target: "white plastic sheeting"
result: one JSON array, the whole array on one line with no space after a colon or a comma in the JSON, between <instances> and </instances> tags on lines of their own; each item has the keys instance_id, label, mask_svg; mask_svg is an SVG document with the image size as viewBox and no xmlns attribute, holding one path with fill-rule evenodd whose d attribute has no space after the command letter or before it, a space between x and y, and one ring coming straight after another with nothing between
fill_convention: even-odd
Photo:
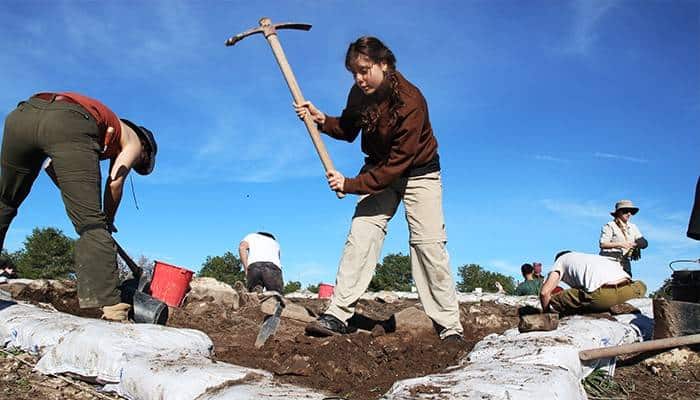
<instances>
[{"instance_id":1,"label":"white plastic sheeting","mask_svg":"<svg viewBox=\"0 0 700 400\"><path fill-rule=\"evenodd\" d=\"M583 366L578 357L579 350L636 342L641 339L637 328L621 322L577 316L562 319L557 331L519 333L517 329L508 330L501 335L490 335L481 340L459 366L450 372L396 382L386 395L387 399L412 399L416 398L437 399L479 399L530 400L534 398L579 399L583 400L587 398L579 382L595 368L605 368L612 375L614 371L614 359L594 360Z\"/></svg>"},{"instance_id":2,"label":"white plastic sheeting","mask_svg":"<svg viewBox=\"0 0 700 400\"><path fill-rule=\"evenodd\" d=\"M325 395L308 389L276 383L269 372L210 361L211 340L199 331L142 324L121 324L77 317L30 305L0 302L0 337L5 345L36 353L42 356L36 368L43 373L73 372L86 377L96 377L104 382L113 382L104 388L131 400L170 399L176 400L271 399L324 399ZM517 399L530 400L537 398L585 399L586 395L579 382L595 367L606 367L613 373L614 360L599 360L586 366L579 363L578 352L583 349L629 343L640 340L640 335L652 324L651 299L630 300L643 314L617 316L620 322L582 317L564 318L556 331L520 333L515 329L485 337L461 363L448 372L397 382L384 397L388 399ZM460 302L489 301L512 305L537 305L534 297L519 297L485 293L460 294ZM413 298L416 293L393 293L398 298Z\"/></svg>"},{"instance_id":3,"label":"white plastic sheeting","mask_svg":"<svg viewBox=\"0 0 700 400\"><path fill-rule=\"evenodd\" d=\"M202 332L189 329L178 329L149 324L126 324L106 322L97 320L90 320L90 322L66 334L61 341L46 352L36 365L37 371L47 374L70 372L81 376L94 377L101 382L119 382L124 369L131 366L129 363L138 358L146 356L166 355L172 359L185 359L189 357L205 357L210 355L213 345L210 339Z\"/></svg>"},{"instance_id":4,"label":"white plastic sheeting","mask_svg":"<svg viewBox=\"0 0 700 400\"><path fill-rule=\"evenodd\" d=\"M259 399L322 399L326 396L302 388L273 382L271 373L261 370L251 369L229 364L216 362L202 357L193 357L185 359L173 359L169 357L157 357L150 359L136 359L131 367L125 370L119 385L107 385L104 389L113 391L130 400L145 399L190 400Z\"/></svg>"},{"instance_id":5,"label":"white plastic sheeting","mask_svg":"<svg viewBox=\"0 0 700 400\"><path fill-rule=\"evenodd\" d=\"M78 317L52 310L25 304L17 304L0 300L0 338L5 346L18 348L40 355L36 370L45 374L72 373L106 383L105 390L113 391L131 400L172 400L273 399L324 399L324 395L311 390L274 382L269 372L212 361L209 357L213 346L211 340L202 332L189 329L179 329L147 324L122 324Z\"/></svg>"}]
</instances>

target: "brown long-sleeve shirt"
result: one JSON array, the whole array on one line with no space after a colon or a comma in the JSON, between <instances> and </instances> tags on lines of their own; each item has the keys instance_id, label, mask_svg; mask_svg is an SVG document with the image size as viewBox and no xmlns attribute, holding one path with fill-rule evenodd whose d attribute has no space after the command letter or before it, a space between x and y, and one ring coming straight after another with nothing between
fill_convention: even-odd
<instances>
[{"instance_id":1,"label":"brown long-sleeve shirt","mask_svg":"<svg viewBox=\"0 0 700 400\"><path fill-rule=\"evenodd\" d=\"M389 103L387 95L388 87L382 87L375 94L365 95L355 84L350 90L346 107L339 117L327 117L320 129L333 138L353 142L361 131L360 122L361 111L369 104L376 103L379 109L380 115L376 129L371 132L362 131L361 144L362 151L366 154L365 164L357 177L345 179L344 188L345 193L365 194L379 192L397 178L410 175L411 170L431 164L435 164L435 170L439 169L437 145L429 119L427 104L419 89L409 82L397 71L399 95L404 105L398 109L398 117L395 123L390 126Z\"/></svg>"}]
</instances>

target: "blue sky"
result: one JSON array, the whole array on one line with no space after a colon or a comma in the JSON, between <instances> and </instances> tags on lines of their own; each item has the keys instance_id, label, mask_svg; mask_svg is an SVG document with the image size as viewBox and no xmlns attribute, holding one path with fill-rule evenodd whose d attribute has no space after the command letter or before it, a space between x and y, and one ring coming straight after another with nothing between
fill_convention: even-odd
<instances>
[{"instance_id":1,"label":"blue sky","mask_svg":"<svg viewBox=\"0 0 700 400\"><path fill-rule=\"evenodd\" d=\"M160 148L155 172L149 177L133 176L140 210L136 210L127 187L117 220L117 239L133 256L141 255L197 270L207 256L236 250L240 239L251 231L272 231L281 242L285 279L309 283L333 282L355 203L354 195L338 201L327 188L322 168L302 123L294 116L289 92L264 37L252 36L230 49L224 46L226 38L256 25L260 17L313 24L311 32L280 31L281 42L306 98L333 116L341 112L352 80L342 64L348 44L361 35L376 35L394 50L400 71L422 90L428 102L443 166L444 203L453 271L469 262L519 278L519 264L539 259L547 269L560 248L596 253L600 229L617 199L630 198L642 209L633 219L651 243L632 270L653 289L671 274L667 264L675 259L700 257L700 243L684 237L700 166L700 1L355 1L293 1L260 2L8 1L0 11L1 52L0 113L3 119L19 101L38 91L77 91L102 100L118 114L153 129ZM4 245L15 251L35 226L54 226L75 237L57 191L42 174L11 227ZM335 142L323 136L337 169L352 177L363 161L358 143ZM391 223L383 254L408 251L406 226L402 207Z\"/></svg>"}]
</instances>

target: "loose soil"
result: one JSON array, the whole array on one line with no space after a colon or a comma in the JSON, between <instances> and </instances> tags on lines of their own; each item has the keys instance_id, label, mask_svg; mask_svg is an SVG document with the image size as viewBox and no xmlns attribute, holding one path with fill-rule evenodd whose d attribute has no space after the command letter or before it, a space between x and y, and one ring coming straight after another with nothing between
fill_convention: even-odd
<instances>
[{"instance_id":1,"label":"loose soil","mask_svg":"<svg viewBox=\"0 0 700 400\"><path fill-rule=\"evenodd\" d=\"M169 326L197 329L207 334L213 341L216 360L271 371L278 381L327 391L345 399L378 399L396 381L440 372L453 365L485 335L502 332L518 324L516 308L492 303L472 303L460 305L466 343L450 345L443 344L434 332L385 332L378 327L371 331L362 331L348 335L320 338L309 337L304 334L305 323L283 318L277 331L260 350L256 350L253 345L265 316L260 310L255 294L241 297L241 307L236 310L208 302L194 302L170 310ZM654 374L637 362L618 366L615 379L628 387L628 399L664 398L684 400L700 398L699 366ZM36 374L12 357L0 355L0 398L11 400L44 398L51 399L97 399L88 389L80 390L57 379ZM94 317L99 315L98 310L79 310L73 281L36 288L27 287L11 294L17 299L52 304L57 310L81 316ZM407 307L416 306L415 300L401 300L391 303L361 300L357 312L372 320L380 321ZM328 305L322 299L289 299L317 315ZM430 393L431 387L416 387L416 393ZM33 358L26 354L19 354L30 362ZM0 285L0 289L8 290L7 285Z\"/></svg>"}]
</instances>

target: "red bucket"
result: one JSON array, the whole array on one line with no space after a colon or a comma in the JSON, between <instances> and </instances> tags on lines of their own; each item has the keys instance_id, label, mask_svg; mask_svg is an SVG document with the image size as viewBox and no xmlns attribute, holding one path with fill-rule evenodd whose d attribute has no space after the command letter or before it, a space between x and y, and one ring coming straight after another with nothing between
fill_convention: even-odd
<instances>
[{"instance_id":1,"label":"red bucket","mask_svg":"<svg viewBox=\"0 0 700 400\"><path fill-rule=\"evenodd\" d=\"M326 298L330 298L333 294L334 290L334 286L329 284L320 283L319 286L318 294L318 298L322 299Z\"/></svg>"},{"instance_id":2,"label":"red bucket","mask_svg":"<svg viewBox=\"0 0 700 400\"><path fill-rule=\"evenodd\" d=\"M156 261L155 264L153 278L150 285L151 295L156 298L164 302L168 305L174 307L179 307L189 287L189 284L193 276L193 272L189 270L159 261Z\"/></svg>"}]
</instances>

